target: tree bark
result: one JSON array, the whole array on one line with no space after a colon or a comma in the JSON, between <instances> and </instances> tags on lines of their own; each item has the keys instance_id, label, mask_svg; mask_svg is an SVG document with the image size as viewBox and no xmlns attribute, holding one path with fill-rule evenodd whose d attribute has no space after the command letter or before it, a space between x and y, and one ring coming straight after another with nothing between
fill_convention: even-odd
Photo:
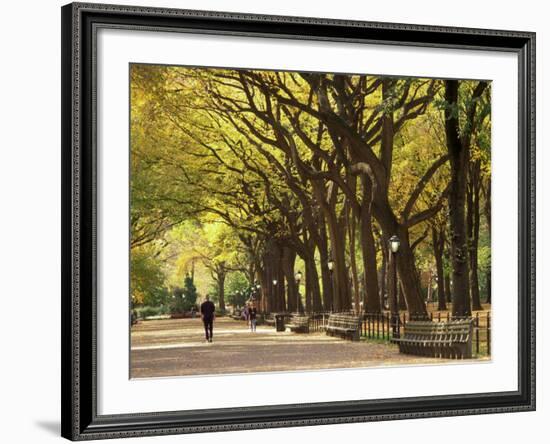
<instances>
[{"instance_id":1,"label":"tree bark","mask_svg":"<svg viewBox=\"0 0 550 444\"><path fill-rule=\"evenodd\" d=\"M491 182L490 177L487 181L487 185L484 191L485 202L483 207L489 234L489 239L491 239ZM489 262L489 266L486 272L486 303L491 304L491 262Z\"/></svg>"},{"instance_id":2,"label":"tree bark","mask_svg":"<svg viewBox=\"0 0 550 444\"><path fill-rule=\"evenodd\" d=\"M466 224L465 205L468 168L470 160L470 152L471 138L474 131L477 102L487 87L487 82L478 82L468 102L464 125L461 132L459 116L459 84L457 80L445 80L445 99L447 103L445 110L445 127L446 141L451 167L451 176L449 200L451 239L451 256L453 283L453 316L471 316L470 282L469 269L467 228Z\"/></svg>"},{"instance_id":3,"label":"tree bark","mask_svg":"<svg viewBox=\"0 0 550 444\"><path fill-rule=\"evenodd\" d=\"M450 274L449 272L445 272L445 279L444 284L445 288L445 292L447 299L447 303L452 303L452 298L451 279Z\"/></svg>"},{"instance_id":4,"label":"tree bark","mask_svg":"<svg viewBox=\"0 0 550 444\"><path fill-rule=\"evenodd\" d=\"M318 201L321 205L326 219L334 267L333 275L334 279L333 300L333 306L336 311L346 310L351 308L351 302L345 255L345 230L339 222L335 211L337 191L333 183L328 199L328 203L324 195L324 184L314 181L312 183Z\"/></svg>"},{"instance_id":5,"label":"tree bark","mask_svg":"<svg viewBox=\"0 0 550 444\"><path fill-rule=\"evenodd\" d=\"M298 311L299 307L297 300L298 295L297 290L298 292L296 281L294 275L295 260L297 255L295 251L285 245L283 248L283 271L287 285L287 302L286 304L289 311L294 312Z\"/></svg>"},{"instance_id":6,"label":"tree bark","mask_svg":"<svg viewBox=\"0 0 550 444\"><path fill-rule=\"evenodd\" d=\"M445 80L445 97L447 104L445 111L445 127L447 148L450 156L451 174L449 201L449 207L451 238L451 254L453 289L453 316L471 316L468 253L465 207L467 172L467 168L469 160L469 147L463 145L460 138L460 132L458 116L458 80Z\"/></svg>"},{"instance_id":7,"label":"tree bark","mask_svg":"<svg viewBox=\"0 0 550 444\"><path fill-rule=\"evenodd\" d=\"M388 206L384 207L377 204L374 208L376 211L375 216L383 230L385 236L391 237L395 233L400 240L400 247L397 255L397 262L398 274L403 286L404 294L408 311L411 317L417 319L427 319L428 315L425 304L423 299L416 267L414 253L410 245L408 227L403 224L399 224Z\"/></svg>"},{"instance_id":8,"label":"tree bark","mask_svg":"<svg viewBox=\"0 0 550 444\"><path fill-rule=\"evenodd\" d=\"M388 241L384 235L380 235L380 247L382 255L382 262L379 273L380 275L380 293L379 297L380 301L380 306L382 309L386 309L387 286L387 282L389 274L388 271Z\"/></svg>"},{"instance_id":9,"label":"tree bark","mask_svg":"<svg viewBox=\"0 0 550 444\"><path fill-rule=\"evenodd\" d=\"M472 310L482 310L480 297L478 270L478 250L479 240L480 218L480 208L479 204L480 196L480 160L470 164L470 169L468 193L468 213L469 249L469 257L471 296Z\"/></svg>"},{"instance_id":10,"label":"tree bark","mask_svg":"<svg viewBox=\"0 0 550 444\"><path fill-rule=\"evenodd\" d=\"M431 268L430 268L428 272L428 278L427 291L427 295L426 300L427 298L427 303L432 303L433 301L433 276Z\"/></svg>"},{"instance_id":11,"label":"tree bark","mask_svg":"<svg viewBox=\"0 0 550 444\"><path fill-rule=\"evenodd\" d=\"M445 285L445 280L443 258L443 252L445 244L444 232L440 232L434 227L432 227L432 243L436 265L437 281L438 310L442 311L446 311L447 309L446 303L447 299Z\"/></svg>"},{"instance_id":12,"label":"tree bark","mask_svg":"<svg viewBox=\"0 0 550 444\"><path fill-rule=\"evenodd\" d=\"M218 300L219 308L222 312L226 310L225 301L225 285L226 271L224 265L220 265L216 267L216 280L218 288Z\"/></svg>"},{"instance_id":13,"label":"tree bark","mask_svg":"<svg viewBox=\"0 0 550 444\"><path fill-rule=\"evenodd\" d=\"M400 227L400 237L401 243L399 251L397 255L397 262L399 277L403 285L407 308L412 318L419 319L426 319L428 316L425 304L422 298L422 294L416 268L414 254L410 246L408 236L408 230Z\"/></svg>"},{"instance_id":14,"label":"tree bark","mask_svg":"<svg viewBox=\"0 0 550 444\"><path fill-rule=\"evenodd\" d=\"M349 250L351 274L353 291L353 299L356 313L360 313L360 293L358 273L357 269L356 250L356 219L355 214L349 214L353 211L347 204L348 208L345 209L346 223L348 231L349 243Z\"/></svg>"},{"instance_id":15,"label":"tree bark","mask_svg":"<svg viewBox=\"0 0 550 444\"><path fill-rule=\"evenodd\" d=\"M274 285L273 290L273 310L277 312L282 312L286 311L285 292L285 275L283 271L283 249L279 242L274 242L272 247L273 249L273 274L272 272L273 279L277 279L277 285Z\"/></svg>"},{"instance_id":16,"label":"tree bark","mask_svg":"<svg viewBox=\"0 0 550 444\"><path fill-rule=\"evenodd\" d=\"M333 291L331 274L328 268L328 262L330 258L328 250L328 245L325 221L324 215L320 215L320 221L319 242L317 245L320 257L320 263L322 287L322 304L325 310L331 310L333 302Z\"/></svg>"},{"instance_id":17,"label":"tree bark","mask_svg":"<svg viewBox=\"0 0 550 444\"><path fill-rule=\"evenodd\" d=\"M309 312L313 311L316 312L322 311L322 304L320 292L319 278L313 254L306 259L305 258L306 274L306 283L309 294L309 297L306 298L306 311Z\"/></svg>"},{"instance_id":18,"label":"tree bark","mask_svg":"<svg viewBox=\"0 0 550 444\"><path fill-rule=\"evenodd\" d=\"M405 311L407 310L407 306L406 301L404 295L403 285L401 281L402 280L399 280L398 287L398 306L400 311Z\"/></svg>"},{"instance_id":19,"label":"tree bark","mask_svg":"<svg viewBox=\"0 0 550 444\"><path fill-rule=\"evenodd\" d=\"M377 266L376 255L376 248L373 233L371 206L372 200L372 181L364 174L360 176L363 196L360 211L360 235L364 274L364 311L370 313L380 313L381 307L378 286Z\"/></svg>"},{"instance_id":20,"label":"tree bark","mask_svg":"<svg viewBox=\"0 0 550 444\"><path fill-rule=\"evenodd\" d=\"M265 313L271 313L273 309L274 291L272 282L274 277L273 262L274 264L273 255L270 247L269 252L264 255L264 270L262 284L262 288L263 306Z\"/></svg>"}]
</instances>

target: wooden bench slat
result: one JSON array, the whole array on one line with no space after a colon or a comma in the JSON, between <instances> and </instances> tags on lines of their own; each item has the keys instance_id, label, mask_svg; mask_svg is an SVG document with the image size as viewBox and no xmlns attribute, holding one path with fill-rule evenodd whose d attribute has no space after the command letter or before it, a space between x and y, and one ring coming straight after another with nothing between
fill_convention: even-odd
<instances>
[{"instance_id":1,"label":"wooden bench slat","mask_svg":"<svg viewBox=\"0 0 550 444\"><path fill-rule=\"evenodd\" d=\"M285 327L290 329L292 331L298 333L309 333L309 326L310 316L295 314L291 316L291 317L289 322L285 324Z\"/></svg>"},{"instance_id":2,"label":"wooden bench slat","mask_svg":"<svg viewBox=\"0 0 550 444\"><path fill-rule=\"evenodd\" d=\"M472 319L462 320L443 322L419 321L411 321L404 326L404 333L402 338L394 338L393 341L399 345L400 352L412 354L449 358L471 358L472 354Z\"/></svg>"},{"instance_id":3,"label":"wooden bench slat","mask_svg":"<svg viewBox=\"0 0 550 444\"><path fill-rule=\"evenodd\" d=\"M352 340L359 340L360 326L361 321L360 317L352 314L330 314L329 317L326 329L326 334L338 333L345 338L349 338Z\"/></svg>"}]
</instances>

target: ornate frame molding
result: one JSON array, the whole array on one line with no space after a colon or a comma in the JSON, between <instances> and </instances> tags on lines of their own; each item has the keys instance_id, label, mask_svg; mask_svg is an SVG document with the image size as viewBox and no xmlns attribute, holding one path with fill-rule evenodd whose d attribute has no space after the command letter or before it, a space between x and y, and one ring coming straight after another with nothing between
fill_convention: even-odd
<instances>
[{"instance_id":1,"label":"ornate frame molding","mask_svg":"<svg viewBox=\"0 0 550 444\"><path fill-rule=\"evenodd\" d=\"M280 427L525 411L535 408L535 34L526 32L309 18L78 3L62 7L62 350L62 436L72 440L98 439ZM96 268L95 220L96 216L95 111L95 35L98 27L184 32L202 32L219 34L419 46L516 52L519 60L519 234L519 379L517 392L362 401L351 401L259 407L112 415L97 415L96 364Z\"/></svg>"}]
</instances>

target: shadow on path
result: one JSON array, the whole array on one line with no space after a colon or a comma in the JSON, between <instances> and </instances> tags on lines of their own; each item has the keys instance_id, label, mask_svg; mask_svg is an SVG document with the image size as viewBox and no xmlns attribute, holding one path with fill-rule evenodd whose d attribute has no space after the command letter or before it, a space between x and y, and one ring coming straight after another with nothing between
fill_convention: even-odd
<instances>
[{"instance_id":1,"label":"shadow on path","mask_svg":"<svg viewBox=\"0 0 550 444\"><path fill-rule=\"evenodd\" d=\"M201 319L187 319L146 321L138 324L132 328L131 339L131 378L259 372L368 367L410 364L450 362L444 360L400 354L397 347L391 344L370 342L352 342L329 336L322 333L300 334L285 332L276 332L274 328L259 326L256 332L251 332L244 321L237 321L227 318L221 318L215 321L213 343L207 343L204 339L204 332Z\"/></svg>"}]
</instances>

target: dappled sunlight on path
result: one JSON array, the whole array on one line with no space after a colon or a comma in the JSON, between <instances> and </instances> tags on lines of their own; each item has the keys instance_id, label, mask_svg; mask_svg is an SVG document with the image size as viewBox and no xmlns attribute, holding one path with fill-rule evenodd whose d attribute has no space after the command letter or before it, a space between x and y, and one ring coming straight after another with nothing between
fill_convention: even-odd
<instances>
[{"instance_id":1,"label":"dappled sunlight on path","mask_svg":"<svg viewBox=\"0 0 550 444\"><path fill-rule=\"evenodd\" d=\"M400 354L396 346L385 343L347 341L320 333L300 334L285 332L276 332L273 327L259 326L256 332L251 332L244 321L237 321L226 318L219 318L214 323L214 343L207 343L204 339L204 332L201 319L187 319L146 321L132 327L131 340L131 374L133 378L256 372L368 367L386 365L420 364L431 363L452 363L451 361Z\"/></svg>"}]
</instances>

